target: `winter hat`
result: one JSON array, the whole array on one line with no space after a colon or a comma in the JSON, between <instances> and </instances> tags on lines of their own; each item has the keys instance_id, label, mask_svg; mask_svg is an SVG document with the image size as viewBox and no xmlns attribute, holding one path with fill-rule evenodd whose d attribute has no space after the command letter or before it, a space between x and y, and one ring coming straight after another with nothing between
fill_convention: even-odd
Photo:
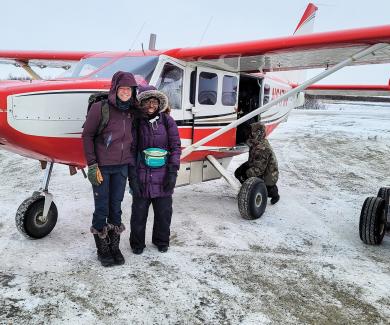
<instances>
[{"instance_id":1,"label":"winter hat","mask_svg":"<svg viewBox=\"0 0 390 325\"><path fill-rule=\"evenodd\" d=\"M159 106L158 110L159 112L163 112L167 110L168 106L168 99L166 95L160 91L158 91L154 86L148 85L144 85L146 86L139 86L138 91L137 98L140 103L145 100L152 98L156 98L159 102Z\"/></svg>"}]
</instances>

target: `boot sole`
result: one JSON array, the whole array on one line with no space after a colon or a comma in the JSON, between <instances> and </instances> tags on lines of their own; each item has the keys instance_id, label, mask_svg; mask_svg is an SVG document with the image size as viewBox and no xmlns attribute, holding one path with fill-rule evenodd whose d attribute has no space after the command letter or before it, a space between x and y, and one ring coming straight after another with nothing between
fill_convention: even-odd
<instances>
[{"instance_id":1,"label":"boot sole","mask_svg":"<svg viewBox=\"0 0 390 325\"><path fill-rule=\"evenodd\" d=\"M103 262L99 257L98 259L100 262L102 266L107 267L113 266L115 265L115 261L109 262Z\"/></svg>"}]
</instances>

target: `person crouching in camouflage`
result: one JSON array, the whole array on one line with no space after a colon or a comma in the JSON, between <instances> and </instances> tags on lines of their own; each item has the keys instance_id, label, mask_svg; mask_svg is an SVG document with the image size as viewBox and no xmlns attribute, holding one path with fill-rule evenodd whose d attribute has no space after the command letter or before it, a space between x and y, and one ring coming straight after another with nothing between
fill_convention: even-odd
<instances>
[{"instance_id":1,"label":"person crouching in camouflage","mask_svg":"<svg viewBox=\"0 0 390 325\"><path fill-rule=\"evenodd\" d=\"M266 132L265 125L260 122L249 124L246 131L247 135L246 143L249 145L249 160L236 169L235 176L242 184L247 179L251 177L257 177L263 179L268 191L268 195L271 199L271 204L274 204L278 202L280 198L276 184L279 176L278 165L276 157L269 142L266 138Z\"/></svg>"}]
</instances>

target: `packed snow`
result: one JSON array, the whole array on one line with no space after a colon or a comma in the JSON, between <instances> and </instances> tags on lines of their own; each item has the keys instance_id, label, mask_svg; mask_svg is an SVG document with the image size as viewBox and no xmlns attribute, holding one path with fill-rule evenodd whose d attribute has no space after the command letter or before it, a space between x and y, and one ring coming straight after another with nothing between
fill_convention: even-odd
<instances>
[{"instance_id":1,"label":"packed snow","mask_svg":"<svg viewBox=\"0 0 390 325\"><path fill-rule=\"evenodd\" d=\"M15 229L14 217L19 204L39 188L42 173L38 162L0 150L0 324L255 324L302 323L313 324L345 323L367 324L390 324L390 237L386 235L381 246L367 246L360 241L358 228L361 205L367 196L376 196L379 187L390 185L390 107L376 105L326 104L322 110L294 110L286 123L281 124L269 137L279 161L280 173L279 184L281 199L275 206L268 205L265 214L258 220L250 221L240 218L235 191L222 179L175 189L174 213L171 231L171 245L168 253L160 254L151 243L152 211L148 222L147 247L142 255L133 255L129 247L129 228L122 237L121 247L126 259L125 265L105 268L97 261L93 238L89 231L93 206L92 190L80 173L71 177L66 166L54 166L50 187L59 211L58 223L50 235L40 240L28 240ZM123 221L128 227L131 208L131 195L126 195L123 205ZM233 172L248 156L243 155L232 160L229 170Z\"/></svg>"}]
</instances>

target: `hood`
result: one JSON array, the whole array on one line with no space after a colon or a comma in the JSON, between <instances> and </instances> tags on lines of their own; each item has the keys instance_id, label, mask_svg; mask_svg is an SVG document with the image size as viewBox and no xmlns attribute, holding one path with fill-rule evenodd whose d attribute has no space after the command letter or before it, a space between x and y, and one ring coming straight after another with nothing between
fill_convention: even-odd
<instances>
[{"instance_id":1,"label":"hood","mask_svg":"<svg viewBox=\"0 0 390 325\"><path fill-rule=\"evenodd\" d=\"M250 133L249 138L255 140L253 139L261 140L265 138L266 134L266 130L265 125L261 122L258 122L250 124Z\"/></svg>"},{"instance_id":2,"label":"hood","mask_svg":"<svg viewBox=\"0 0 390 325\"><path fill-rule=\"evenodd\" d=\"M159 112L163 112L167 110L168 106L168 99L166 95L160 91L159 91L153 86L148 85L146 86L140 86L138 90L138 93L137 98L140 104L142 100L146 100L150 98L155 98L159 100L159 106L158 110Z\"/></svg>"},{"instance_id":3,"label":"hood","mask_svg":"<svg viewBox=\"0 0 390 325\"><path fill-rule=\"evenodd\" d=\"M133 75L134 74L132 74L128 72L119 71L114 74L112 78L111 87L109 92L108 99L110 105L116 107L116 103L117 91L120 86L125 87L131 87L132 89L132 95L131 100L134 102L136 91L137 84Z\"/></svg>"}]
</instances>

